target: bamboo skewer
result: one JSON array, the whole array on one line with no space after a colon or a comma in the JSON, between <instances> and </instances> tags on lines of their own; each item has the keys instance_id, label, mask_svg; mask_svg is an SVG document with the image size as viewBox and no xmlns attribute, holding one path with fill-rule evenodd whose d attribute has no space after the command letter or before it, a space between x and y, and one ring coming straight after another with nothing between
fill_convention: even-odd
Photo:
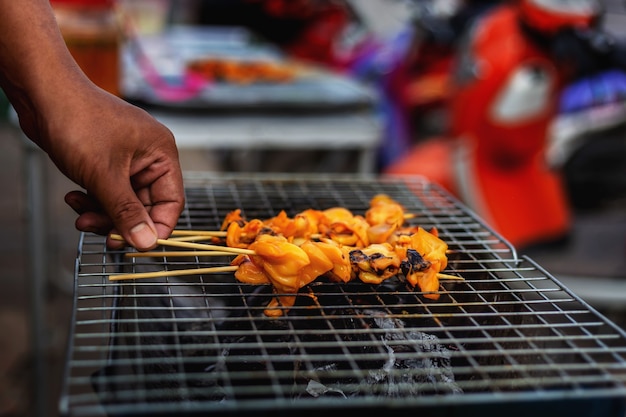
<instances>
[{"instance_id":1,"label":"bamboo skewer","mask_svg":"<svg viewBox=\"0 0 626 417\"><path fill-rule=\"evenodd\" d=\"M453 280L464 281L465 279L463 277L452 275L441 273L437 273L437 274L438 279L449 280Z\"/></svg>"},{"instance_id":2,"label":"bamboo skewer","mask_svg":"<svg viewBox=\"0 0 626 417\"><path fill-rule=\"evenodd\" d=\"M109 280L114 281L132 279L139 279L163 277L168 277L201 274L205 274L229 272L233 272L237 270L238 266L223 266L219 267L212 267L192 269L171 270L139 273L133 273L114 275L109 275Z\"/></svg>"},{"instance_id":3,"label":"bamboo skewer","mask_svg":"<svg viewBox=\"0 0 626 417\"><path fill-rule=\"evenodd\" d=\"M217 251L155 251L151 252L130 252L125 254L126 257L179 257L200 256L198 257L207 256L226 256L233 255L233 252ZM464 278L459 276L442 273L437 273L438 279L449 280L459 280L463 282Z\"/></svg>"},{"instance_id":4,"label":"bamboo skewer","mask_svg":"<svg viewBox=\"0 0 626 417\"><path fill-rule=\"evenodd\" d=\"M190 250L188 251L163 251L141 252L129 252L124 255L127 257L178 257L201 256L232 256L237 254L232 252L220 251L206 251Z\"/></svg>"},{"instance_id":5,"label":"bamboo skewer","mask_svg":"<svg viewBox=\"0 0 626 417\"><path fill-rule=\"evenodd\" d=\"M214 238L213 236L203 235L183 235L181 236L171 237L167 239L168 241L189 242L205 241Z\"/></svg>"},{"instance_id":6,"label":"bamboo skewer","mask_svg":"<svg viewBox=\"0 0 626 417\"><path fill-rule=\"evenodd\" d=\"M174 229L171 234L173 236L199 236L222 237L226 237L228 232L224 231L219 231L197 230L190 230Z\"/></svg>"},{"instance_id":7,"label":"bamboo skewer","mask_svg":"<svg viewBox=\"0 0 626 417\"><path fill-rule=\"evenodd\" d=\"M209 251L218 251L229 252L239 254L255 255L255 252L253 250L216 245L206 244L193 243L191 242L175 241L167 239L157 239L157 243L160 245L202 250ZM124 241L123 237L118 234L111 234L110 237L115 240Z\"/></svg>"},{"instance_id":8,"label":"bamboo skewer","mask_svg":"<svg viewBox=\"0 0 626 417\"><path fill-rule=\"evenodd\" d=\"M194 275L230 272L235 272L238 268L238 266L222 266L218 267L213 267L189 269L173 270L169 270L138 273L132 273L113 275L108 276L110 281L114 281L136 279L167 277ZM465 280L461 277L438 273L439 279L460 280Z\"/></svg>"},{"instance_id":9,"label":"bamboo skewer","mask_svg":"<svg viewBox=\"0 0 626 417\"><path fill-rule=\"evenodd\" d=\"M172 239L157 239L157 243L164 246L169 246L193 249L198 249L194 251L168 251L136 252L126 253L126 257L162 257L166 256L173 257L204 256L226 256L236 254L256 255L253 250L241 248L236 248L225 246L195 243ZM167 271L162 271L143 273L136 273L113 275L108 278L111 280L117 280L147 278L201 274L223 272L232 272L237 270L238 266L224 266L220 267L216 267ZM464 281L463 277L441 273L437 273L438 279ZM197 237L201 231L173 231L180 236ZM111 234L110 237L115 240L124 241L123 237L118 234ZM206 233L205 237L212 236ZM214 232L204 232L207 233L216 233Z\"/></svg>"}]
</instances>

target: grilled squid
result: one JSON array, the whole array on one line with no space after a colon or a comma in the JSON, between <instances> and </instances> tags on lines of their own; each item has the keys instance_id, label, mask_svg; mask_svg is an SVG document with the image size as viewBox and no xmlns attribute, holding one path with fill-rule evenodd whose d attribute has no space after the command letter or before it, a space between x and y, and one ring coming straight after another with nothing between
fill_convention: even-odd
<instances>
[{"instance_id":1,"label":"grilled squid","mask_svg":"<svg viewBox=\"0 0 626 417\"><path fill-rule=\"evenodd\" d=\"M346 283L355 279L371 284L379 284L401 272L411 286L421 289L425 298L438 299L439 279L438 274L447 267L447 244L440 239L436 227L428 231L419 226L407 226L403 224L407 216L402 206L386 195L380 194L371 199L369 208L363 216L354 214L346 208L336 207L324 210L308 209L291 218L283 211L268 220L253 219L247 222L241 217L239 209L229 213L222 227L227 229L226 241L228 246L247 248L254 251L255 255L239 255L231 264L240 266L234 275L239 281L254 284L271 284L276 295L268 305L264 314L277 317L294 305L298 290L323 275L332 281Z\"/></svg>"},{"instance_id":2,"label":"grilled squid","mask_svg":"<svg viewBox=\"0 0 626 417\"><path fill-rule=\"evenodd\" d=\"M397 275L400 270L401 260L394 251L392 246L388 244L374 244L362 249L357 249L350 251L350 260L353 266L353 274L365 283L378 284L391 277Z\"/></svg>"},{"instance_id":3,"label":"grilled squid","mask_svg":"<svg viewBox=\"0 0 626 417\"><path fill-rule=\"evenodd\" d=\"M403 268L404 275L409 283L424 292L424 297L435 300L439 299L439 294L435 292L439 290L439 279L437 274L445 269L447 265L447 253L448 245L438 237L436 228L431 233L419 227L417 232L408 237L407 245L404 249L406 254L403 258L407 260ZM397 250L401 250L400 246Z\"/></svg>"},{"instance_id":4,"label":"grilled squid","mask_svg":"<svg viewBox=\"0 0 626 417\"><path fill-rule=\"evenodd\" d=\"M255 251L256 255L249 255L252 262L265 272L275 291L278 295L274 303L287 307L293 306L297 292L302 286L300 272L303 268L311 263L310 259L306 252L301 248L289 242L283 236L260 235L248 248ZM270 309L276 305L273 304L268 306Z\"/></svg>"},{"instance_id":5,"label":"grilled squid","mask_svg":"<svg viewBox=\"0 0 626 417\"><path fill-rule=\"evenodd\" d=\"M370 207L365 214L365 219L370 226L367 231L368 237L370 243L382 243L387 242L394 232L403 225L405 218L405 209L398 203L385 194L380 194L373 197L370 201Z\"/></svg>"}]
</instances>

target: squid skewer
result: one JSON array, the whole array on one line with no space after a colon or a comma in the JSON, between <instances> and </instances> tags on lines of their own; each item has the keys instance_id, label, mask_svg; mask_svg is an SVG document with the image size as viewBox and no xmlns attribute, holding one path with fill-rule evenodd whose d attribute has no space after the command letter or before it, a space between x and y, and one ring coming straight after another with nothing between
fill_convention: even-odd
<instances>
[{"instance_id":1,"label":"squid skewer","mask_svg":"<svg viewBox=\"0 0 626 417\"><path fill-rule=\"evenodd\" d=\"M447 244L440 239L435 227L429 232L418 226L403 226L405 219L415 217L404 212L404 208L388 196L381 194L371 199L369 208L362 217L343 207L335 207L321 211L310 209L297 214L292 219L283 211L268 220L254 219L247 221L241 216L241 210L234 210L226 215L220 231L175 230L170 239L159 239L158 244L195 250L182 251L130 253L125 256L197 256L238 255L231 263L229 271L234 271L236 280L252 284L271 284L277 295L267 307L266 316L282 315L282 310L292 307L299 289L323 274L335 282L347 282L356 278L366 283L377 284L402 272L409 283L423 292L425 297L435 300L439 298L439 279L463 280L464 278L441 273L447 265ZM218 267L135 274L116 275L114 279L129 279L173 275L187 275L225 271ZM192 243L199 240L223 241L226 246ZM113 239L124 240L118 235L111 235Z\"/></svg>"}]
</instances>

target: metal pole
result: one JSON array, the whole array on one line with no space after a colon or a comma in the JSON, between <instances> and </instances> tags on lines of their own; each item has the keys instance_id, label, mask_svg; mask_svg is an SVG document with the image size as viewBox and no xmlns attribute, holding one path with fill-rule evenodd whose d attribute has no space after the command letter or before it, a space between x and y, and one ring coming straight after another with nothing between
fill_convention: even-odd
<instances>
[{"instance_id":1,"label":"metal pole","mask_svg":"<svg viewBox=\"0 0 626 417\"><path fill-rule=\"evenodd\" d=\"M47 375L44 357L44 346L46 346L46 328L44 320L45 314L45 286L48 281L47 270L46 242L48 237L45 216L45 192L43 184L44 175L43 152L34 146L27 138L23 138L24 142L25 166L27 223L28 233L28 246L30 254L29 271L31 287L31 327L33 366L33 400L34 416L41 417L46 416L47 394L46 389Z\"/></svg>"}]
</instances>

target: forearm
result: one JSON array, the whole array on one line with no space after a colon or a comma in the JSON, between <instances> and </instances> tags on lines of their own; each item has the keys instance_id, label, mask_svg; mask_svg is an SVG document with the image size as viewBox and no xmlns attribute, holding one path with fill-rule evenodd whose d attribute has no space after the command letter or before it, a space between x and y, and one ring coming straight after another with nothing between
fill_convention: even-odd
<instances>
[{"instance_id":1,"label":"forearm","mask_svg":"<svg viewBox=\"0 0 626 417\"><path fill-rule=\"evenodd\" d=\"M141 250L155 248L157 237L167 237L176 224L184 204L182 178L175 141L170 131L145 111L98 87L84 74L67 49L48 0L0 0L0 84L18 114L21 127L29 138L39 145L66 176L84 189L69 193L66 201L79 215L76 224L80 230L105 234L115 229L132 245Z\"/></svg>"},{"instance_id":2,"label":"forearm","mask_svg":"<svg viewBox=\"0 0 626 417\"><path fill-rule=\"evenodd\" d=\"M66 47L58 27L48 0L0 0L0 76L0 85L20 117L20 122L27 135L45 149L48 145L41 142L41 137L35 133L38 129L48 129L40 125L49 112L63 110L57 108L60 103L67 103L64 99L79 86L89 82L75 62Z\"/></svg>"}]
</instances>

